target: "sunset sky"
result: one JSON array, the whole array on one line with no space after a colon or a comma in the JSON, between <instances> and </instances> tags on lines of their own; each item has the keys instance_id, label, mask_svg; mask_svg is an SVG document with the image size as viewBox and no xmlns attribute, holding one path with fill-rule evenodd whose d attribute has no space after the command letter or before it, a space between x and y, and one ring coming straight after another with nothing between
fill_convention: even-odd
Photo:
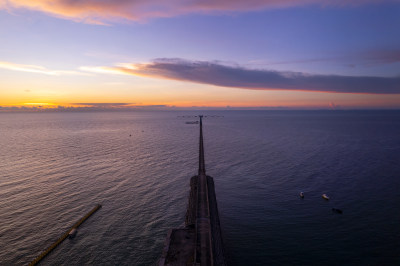
<instances>
[{"instance_id":1,"label":"sunset sky","mask_svg":"<svg viewBox=\"0 0 400 266\"><path fill-rule=\"evenodd\" d=\"M194 0L190 1L174 0L80 0L0 0L0 105L2 109L14 106L42 107L95 106L121 107L132 106L220 107L358 108L400 108L400 1L358 0L354 1L302 0Z\"/></svg>"}]
</instances>

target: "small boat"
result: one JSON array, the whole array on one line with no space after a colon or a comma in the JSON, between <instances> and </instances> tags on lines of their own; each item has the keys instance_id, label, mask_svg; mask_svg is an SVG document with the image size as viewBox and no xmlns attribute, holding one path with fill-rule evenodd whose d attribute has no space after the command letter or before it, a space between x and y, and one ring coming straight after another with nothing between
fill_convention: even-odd
<instances>
[{"instance_id":1,"label":"small boat","mask_svg":"<svg viewBox=\"0 0 400 266\"><path fill-rule=\"evenodd\" d=\"M68 236L70 239L74 238L77 232L77 230L78 229L74 228L69 232Z\"/></svg>"},{"instance_id":2,"label":"small boat","mask_svg":"<svg viewBox=\"0 0 400 266\"><path fill-rule=\"evenodd\" d=\"M188 121L186 122L184 123L186 124L199 124L199 121Z\"/></svg>"},{"instance_id":3,"label":"small boat","mask_svg":"<svg viewBox=\"0 0 400 266\"><path fill-rule=\"evenodd\" d=\"M300 197L303 198L304 198L304 193L302 192L300 192Z\"/></svg>"},{"instance_id":4,"label":"small boat","mask_svg":"<svg viewBox=\"0 0 400 266\"><path fill-rule=\"evenodd\" d=\"M342 214L344 212L341 210L336 208L332 208L332 211L338 213L338 214Z\"/></svg>"},{"instance_id":5,"label":"small boat","mask_svg":"<svg viewBox=\"0 0 400 266\"><path fill-rule=\"evenodd\" d=\"M322 194L322 198L326 199L324 200L329 200L329 198L326 194Z\"/></svg>"}]
</instances>

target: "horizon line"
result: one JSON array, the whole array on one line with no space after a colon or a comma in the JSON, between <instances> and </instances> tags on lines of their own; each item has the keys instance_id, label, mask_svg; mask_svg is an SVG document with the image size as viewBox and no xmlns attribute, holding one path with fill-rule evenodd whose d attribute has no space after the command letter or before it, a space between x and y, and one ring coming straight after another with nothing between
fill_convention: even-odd
<instances>
[{"instance_id":1,"label":"horizon line","mask_svg":"<svg viewBox=\"0 0 400 266\"><path fill-rule=\"evenodd\" d=\"M41 106L22 106L12 105L4 106L0 105L0 113L15 112L35 113L42 112L124 112L147 111L227 111L400 111L400 106L368 106L370 107L362 106L342 106L338 105L332 106L189 106L150 105L132 106L114 106L111 103L110 106L78 106L76 107L72 106L54 105L50 108Z\"/></svg>"}]
</instances>

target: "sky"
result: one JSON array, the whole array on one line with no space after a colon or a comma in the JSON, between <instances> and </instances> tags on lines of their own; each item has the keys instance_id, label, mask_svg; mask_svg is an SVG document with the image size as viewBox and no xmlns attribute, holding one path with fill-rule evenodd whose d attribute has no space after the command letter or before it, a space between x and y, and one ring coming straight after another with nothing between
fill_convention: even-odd
<instances>
[{"instance_id":1,"label":"sky","mask_svg":"<svg viewBox=\"0 0 400 266\"><path fill-rule=\"evenodd\" d=\"M190 0L146 0L0 0L0 111L15 108L62 108L89 107L128 108L144 107L199 108L347 108L400 109L400 0L357 0L353 1L303 0Z\"/></svg>"}]
</instances>

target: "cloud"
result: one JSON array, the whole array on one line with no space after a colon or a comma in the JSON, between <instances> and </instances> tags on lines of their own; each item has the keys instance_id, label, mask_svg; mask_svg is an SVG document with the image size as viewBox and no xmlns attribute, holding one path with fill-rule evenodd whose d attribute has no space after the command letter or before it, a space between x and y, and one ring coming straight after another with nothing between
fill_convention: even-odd
<instances>
[{"instance_id":1,"label":"cloud","mask_svg":"<svg viewBox=\"0 0 400 266\"><path fill-rule=\"evenodd\" d=\"M43 104L37 103L33 103L29 104L10 106L0 106L0 113L3 112L74 112L78 111L79 112L86 111L90 112L97 111L126 111L149 110L171 110L175 108L175 107L167 105L139 105L132 103L73 103L65 105L61 105L44 103Z\"/></svg>"},{"instance_id":2,"label":"cloud","mask_svg":"<svg viewBox=\"0 0 400 266\"><path fill-rule=\"evenodd\" d=\"M121 64L114 67L106 67L111 70L107 73L115 73L131 75L185 81L227 87L257 90L289 90L350 93L389 94L400 94L400 76L396 77L347 76L333 75L320 75L298 72L282 72L271 70L261 70L250 69L238 66L229 66L221 64L217 62L199 61L191 61L179 59L171 59L165 58L156 60L151 63L141 64Z\"/></svg>"},{"instance_id":3,"label":"cloud","mask_svg":"<svg viewBox=\"0 0 400 266\"><path fill-rule=\"evenodd\" d=\"M135 103L71 103L70 107L74 109L78 108L84 110L92 109L101 110L128 110L132 109L132 110L136 109L151 108L166 108L171 106L165 105L146 105Z\"/></svg>"},{"instance_id":4,"label":"cloud","mask_svg":"<svg viewBox=\"0 0 400 266\"><path fill-rule=\"evenodd\" d=\"M357 5L370 3L393 2L397 2L397 0L338 0L334 1L328 0L249 0L245 1L241 0L193 0L189 1L185 0L114 0L51 0L0 0L0 8L8 10L25 9L39 11L55 16L87 23L100 24L107 24L107 22L121 19L135 21L142 21L150 18L165 17L169 17L192 13L216 13L239 12L273 8L283 8L313 4L321 6L340 6Z\"/></svg>"},{"instance_id":5,"label":"cloud","mask_svg":"<svg viewBox=\"0 0 400 266\"><path fill-rule=\"evenodd\" d=\"M393 49L391 50L373 50L362 54L362 58L364 59L367 64L385 64L396 63L400 62L400 50L397 50Z\"/></svg>"},{"instance_id":6,"label":"cloud","mask_svg":"<svg viewBox=\"0 0 400 266\"><path fill-rule=\"evenodd\" d=\"M125 107L129 107L135 103L72 103L73 106L88 107L106 108L116 108Z\"/></svg>"},{"instance_id":7,"label":"cloud","mask_svg":"<svg viewBox=\"0 0 400 266\"><path fill-rule=\"evenodd\" d=\"M375 50L369 50L358 52L348 53L344 53L340 55L333 55L329 57L309 58L305 58L282 61L253 60L249 61L246 65L250 65L254 66L259 65L263 66L272 65L296 64L326 62L334 63L351 67L355 67L359 65L364 66L373 66L377 65L399 63L400 61L400 50L392 49L391 51L390 49L382 50L377 49Z\"/></svg>"},{"instance_id":8,"label":"cloud","mask_svg":"<svg viewBox=\"0 0 400 266\"><path fill-rule=\"evenodd\" d=\"M43 74L48 75L58 75L57 72L49 70L41 66L31 65L18 64L9 62L1 62L0 60L0 68L17 71L27 72Z\"/></svg>"},{"instance_id":9,"label":"cloud","mask_svg":"<svg viewBox=\"0 0 400 266\"><path fill-rule=\"evenodd\" d=\"M73 71L52 70L50 70L42 66L33 65L21 64L20 64L9 62L0 61L0 68L3 69L15 71L28 72L32 73L48 75L52 76L67 75L82 75L86 76L90 75L88 73Z\"/></svg>"},{"instance_id":10,"label":"cloud","mask_svg":"<svg viewBox=\"0 0 400 266\"><path fill-rule=\"evenodd\" d=\"M79 67L79 70L84 71L96 73L103 74L118 74L123 75L124 73L119 70L112 67L96 66L95 67L89 66L83 66Z\"/></svg>"}]
</instances>

